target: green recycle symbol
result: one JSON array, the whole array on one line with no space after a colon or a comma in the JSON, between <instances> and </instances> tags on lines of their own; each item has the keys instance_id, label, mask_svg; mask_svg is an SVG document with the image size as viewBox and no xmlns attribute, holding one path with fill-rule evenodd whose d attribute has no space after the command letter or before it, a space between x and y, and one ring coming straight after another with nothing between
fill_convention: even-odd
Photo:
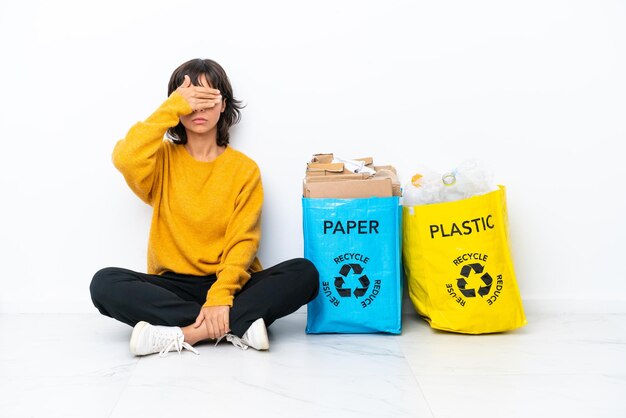
<instances>
[{"instance_id":1,"label":"green recycle symbol","mask_svg":"<svg viewBox=\"0 0 626 418\"><path fill-rule=\"evenodd\" d=\"M468 264L463 266L460 273L462 277L457 279L457 285L461 293L466 297L476 297L476 290L473 288L466 288L468 284L466 280L472 271L477 274L483 273L484 268L481 264L475 263L473 264ZM491 276L486 272L481 275L481 279L485 286L480 286L477 293L482 297L489 294L493 280Z\"/></svg>"},{"instance_id":2,"label":"green recycle symbol","mask_svg":"<svg viewBox=\"0 0 626 418\"><path fill-rule=\"evenodd\" d=\"M344 264L339 271L340 276L335 277L334 285L340 297L350 297L352 293L357 298L365 295L370 285L370 281L366 275L362 275L357 279L362 287L355 288L353 292L350 288L343 288L346 282L345 280L350 272L352 272L357 275L362 274L363 270L362 266L358 264Z\"/></svg>"}]
</instances>

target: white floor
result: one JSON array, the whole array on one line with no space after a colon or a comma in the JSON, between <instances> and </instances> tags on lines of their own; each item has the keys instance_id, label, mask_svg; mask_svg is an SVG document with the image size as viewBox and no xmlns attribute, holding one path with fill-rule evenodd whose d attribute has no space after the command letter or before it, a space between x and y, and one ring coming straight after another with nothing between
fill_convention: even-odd
<instances>
[{"instance_id":1,"label":"white floor","mask_svg":"<svg viewBox=\"0 0 626 418\"><path fill-rule=\"evenodd\" d=\"M517 331L494 335L468 336L433 331L412 313L405 316L402 335L305 335L306 314L299 312L278 321L271 328L271 348L270 352L242 351L229 344L199 346L200 357L184 351L182 355L134 357L128 353L129 327L96 314L78 315L0 315L0 417L207 417L212 416L271 417L569 417L626 417L626 313L588 312L584 313L526 308L529 325Z\"/></svg>"}]
</instances>

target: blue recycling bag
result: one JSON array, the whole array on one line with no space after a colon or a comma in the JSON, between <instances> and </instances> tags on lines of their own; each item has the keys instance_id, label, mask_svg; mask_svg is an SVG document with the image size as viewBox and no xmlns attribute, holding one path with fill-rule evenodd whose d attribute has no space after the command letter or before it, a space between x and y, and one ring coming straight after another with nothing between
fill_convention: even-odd
<instances>
[{"instance_id":1,"label":"blue recycling bag","mask_svg":"<svg viewBox=\"0 0 626 418\"><path fill-rule=\"evenodd\" d=\"M402 274L400 262L401 258L401 208L398 197L351 199L303 198L304 257L313 262L319 272L320 288L318 296L307 305L307 333L373 333L380 332L397 334L401 332Z\"/></svg>"}]
</instances>

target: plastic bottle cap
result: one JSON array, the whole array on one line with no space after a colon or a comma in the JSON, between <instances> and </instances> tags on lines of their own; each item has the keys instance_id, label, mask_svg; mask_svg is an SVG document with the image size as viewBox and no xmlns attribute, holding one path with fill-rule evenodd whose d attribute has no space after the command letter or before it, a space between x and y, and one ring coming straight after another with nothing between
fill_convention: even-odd
<instances>
[{"instance_id":1,"label":"plastic bottle cap","mask_svg":"<svg viewBox=\"0 0 626 418\"><path fill-rule=\"evenodd\" d=\"M445 173L442 177L442 181L444 185L449 186L453 185L456 181L456 177L454 173L452 172L448 173Z\"/></svg>"},{"instance_id":2,"label":"plastic bottle cap","mask_svg":"<svg viewBox=\"0 0 626 418\"><path fill-rule=\"evenodd\" d=\"M418 173L413 176L411 180L412 185L416 187L421 187L421 183L420 179L423 177L422 175Z\"/></svg>"}]
</instances>

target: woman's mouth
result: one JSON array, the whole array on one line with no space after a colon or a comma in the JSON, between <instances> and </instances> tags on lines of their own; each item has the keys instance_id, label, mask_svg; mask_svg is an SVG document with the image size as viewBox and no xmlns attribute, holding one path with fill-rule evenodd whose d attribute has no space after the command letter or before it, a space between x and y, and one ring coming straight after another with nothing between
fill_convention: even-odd
<instances>
[{"instance_id":1,"label":"woman's mouth","mask_svg":"<svg viewBox=\"0 0 626 418\"><path fill-rule=\"evenodd\" d=\"M191 121L195 124L203 124L207 122L207 120L203 118L195 118Z\"/></svg>"}]
</instances>

